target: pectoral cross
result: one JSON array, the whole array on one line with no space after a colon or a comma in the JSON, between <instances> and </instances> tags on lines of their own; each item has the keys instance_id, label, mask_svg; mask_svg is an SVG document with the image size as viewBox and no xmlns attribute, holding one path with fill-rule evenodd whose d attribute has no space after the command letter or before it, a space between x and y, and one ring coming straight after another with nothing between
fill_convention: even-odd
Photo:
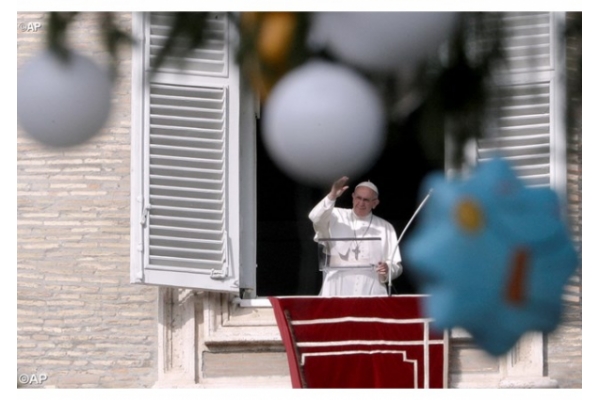
<instances>
[{"instance_id":1,"label":"pectoral cross","mask_svg":"<svg viewBox=\"0 0 600 400\"><path fill-rule=\"evenodd\" d=\"M352 218L352 230L354 235L356 246L352 251L354 252L355 256L355 260L358 260L358 256L360 252L360 243L365 237L368 232L370 227L373 220L373 214L371 214L371 219L370 217L369 223L360 240L357 236L357 232L359 228L360 227L355 227L354 214L351 214Z\"/></svg>"},{"instance_id":2,"label":"pectoral cross","mask_svg":"<svg viewBox=\"0 0 600 400\"><path fill-rule=\"evenodd\" d=\"M355 256L355 260L358 260L358 256L360 252L359 244L357 242L357 246L352 250L354 252Z\"/></svg>"}]
</instances>

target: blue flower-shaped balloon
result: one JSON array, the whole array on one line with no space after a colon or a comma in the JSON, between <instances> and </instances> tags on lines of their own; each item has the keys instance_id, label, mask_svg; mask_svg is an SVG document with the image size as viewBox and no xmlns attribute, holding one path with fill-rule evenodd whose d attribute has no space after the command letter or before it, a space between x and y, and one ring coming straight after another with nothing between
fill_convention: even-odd
<instances>
[{"instance_id":1,"label":"blue flower-shaped balloon","mask_svg":"<svg viewBox=\"0 0 600 400\"><path fill-rule=\"evenodd\" d=\"M425 302L426 313L434 319L434 327L441 330L461 326L470 333L477 344L493 355L500 355L508 351L526 331L550 332L556 328L560 319L563 287L578 265L579 259L562 218L557 195L550 188L526 188L505 160L494 159L480 165L467 180L446 180L442 174L434 174L424 181L423 188L428 191L434 189L423 210L419 223L403 247L403 259L412 267L421 289L430 295Z\"/></svg>"}]
</instances>

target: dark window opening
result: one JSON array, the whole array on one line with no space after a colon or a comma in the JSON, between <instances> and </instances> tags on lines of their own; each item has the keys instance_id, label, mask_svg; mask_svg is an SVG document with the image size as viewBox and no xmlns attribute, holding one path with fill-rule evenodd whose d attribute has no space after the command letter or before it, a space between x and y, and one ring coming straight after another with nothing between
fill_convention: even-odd
<instances>
[{"instance_id":1,"label":"dark window opening","mask_svg":"<svg viewBox=\"0 0 600 400\"><path fill-rule=\"evenodd\" d=\"M317 251L312 224L308 217L309 210L328 193L324 189L307 186L287 177L273 162L266 151L259 131L257 137L257 292L258 296L304 295L318 295L323 277L318 270ZM435 167L424 156L414 134L404 131L390 136L385 149L374 166L361 176L350 176L350 188L337 202L337 207L351 207L351 193L354 185L363 180L371 180L379 187L381 202L374 213L392 223L399 236L421 201L418 197L421 179ZM403 263L404 273L393 282L393 294L408 294L419 293L410 276L410 265ZM407 232L408 236L415 223L416 219Z\"/></svg>"}]
</instances>

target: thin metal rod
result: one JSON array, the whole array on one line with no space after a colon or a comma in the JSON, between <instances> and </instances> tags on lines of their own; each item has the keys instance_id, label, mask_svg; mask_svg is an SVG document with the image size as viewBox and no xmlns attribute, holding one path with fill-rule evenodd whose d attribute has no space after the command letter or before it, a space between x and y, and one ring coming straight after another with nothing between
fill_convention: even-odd
<instances>
[{"instance_id":1,"label":"thin metal rod","mask_svg":"<svg viewBox=\"0 0 600 400\"><path fill-rule=\"evenodd\" d=\"M394 250L392 254L392 260L395 253L399 248L400 242L404 236L408 228L411 224L426 202L429 198L432 192L431 188L428 193L422 201L404 228L398 240ZM391 275L391 268L388 268L388 295L391 295L391 288L392 284Z\"/></svg>"},{"instance_id":2,"label":"thin metal rod","mask_svg":"<svg viewBox=\"0 0 600 400\"><path fill-rule=\"evenodd\" d=\"M431 189L421 203L407 224L401 234L397 242L397 247L396 245L397 248L400 242L407 230L410 225L414 219L426 202L430 196L432 192L432 189Z\"/></svg>"}]
</instances>

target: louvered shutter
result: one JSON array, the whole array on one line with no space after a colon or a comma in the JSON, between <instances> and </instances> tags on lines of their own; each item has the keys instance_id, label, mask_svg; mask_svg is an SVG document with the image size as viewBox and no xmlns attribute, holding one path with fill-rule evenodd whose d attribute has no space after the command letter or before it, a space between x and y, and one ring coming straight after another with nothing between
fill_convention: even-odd
<instances>
[{"instance_id":1,"label":"louvered shutter","mask_svg":"<svg viewBox=\"0 0 600 400\"><path fill-rule=\"evenodd\" d=\"M502 13L503 26L505 30L505 51L508 71L502 79L503 84L496 99L498 117L486 138L478 141L477 152L477 161L482 162L499 153L511 161L518 174L528 186L549 186L554 183L552 176L561 165L552 165L557 158L553 152L553 138L556 138L556 106L555 102L560 91L556 87L557 81L554 71L555 44L552 13L545 12L540 13Z\"/></svg>"},{"instance_id":2,"label":"louvered shutter","mask_svg":"<svg viewBox=\"0 0 600 400\"><path fill-rule=\"evenodd\" d=\"M137 199L132 199L132 252L136 251L136 258L132 257L132 281L138 283L196 288L217 291L238 292L240 288L240 222L239 157L240 115L241 101L238 69L232 62L230 37L231 30L225 14L211 14L202 46L182 57L168 57L155 74L149 73L159 50L165 42L174 17L167 13L152 13L144 16L139 23L139 28L144 34L143 48L138 53L144 73L142 100L138 106L141 112L139 119L141 142L139 146L132 146L132 151L139 151L144 155L134 167L140 169L134 178L142 182L132 182L132 191L138 191ZM134 215L133 207L139 208L139 218Z\"/></svg>"},{"instance_id":3,"label":"louvered shutter","mask_svg":"<svg viewBox=\"0 0 600 400\"><path fill-rule=\"evenodd\" d=\"M206 21L207 26L204 32L202 45L181 57L171 56L166 58L159 71L179 74L183 71L188 75L213 76L226 77L228 72L228 50L231 46L228 46L228 22L224 13L215 13L209 15ZM169 13L149 13L150 20L146 27L148 35L147 40L149 61L149 65L153 65L160 50L166 42L175 17ZM175 44L175 49L181 50L186 46L185 42Z\"/></svg>"},{"instance_id":4,"label":"louvered shutter","mask_svg":"<svg viewBox=\"0 0 600 400\"><path fill-rule=\"evenodd\" d=\"M500 90L500 100L501 106L495 132L491 138L478 140L478 160L483 161L490 158L499 152L510 160L517 173L528 186L549 186L551 169L550 140L551 136L550 111L550 85L547 81L528 84L516 84Z\"/></svg>"},{"instance_id":5,"label":"louvered shutter","mask_svg":"<svg viewBox=\"0 0 600 400\"><path fill-rule=\"evenodd\" d=\"M487 138L479 140L477 144L477 162L484 162L499 152L511 162L518 176L530 187L551 187L563 196L566 192L566 140L562 100L565 95L560 71L565 68L560 54L565 44L560 43L564 13L536 12L521 13L512 12L502 14L506 37L505 45L508 72L503 78L504 86L500 88L497 100L499 117ZM581 269L571 279L565 290L565 300L579 301L581 290Z\"/></svg>"}]
</instances>

